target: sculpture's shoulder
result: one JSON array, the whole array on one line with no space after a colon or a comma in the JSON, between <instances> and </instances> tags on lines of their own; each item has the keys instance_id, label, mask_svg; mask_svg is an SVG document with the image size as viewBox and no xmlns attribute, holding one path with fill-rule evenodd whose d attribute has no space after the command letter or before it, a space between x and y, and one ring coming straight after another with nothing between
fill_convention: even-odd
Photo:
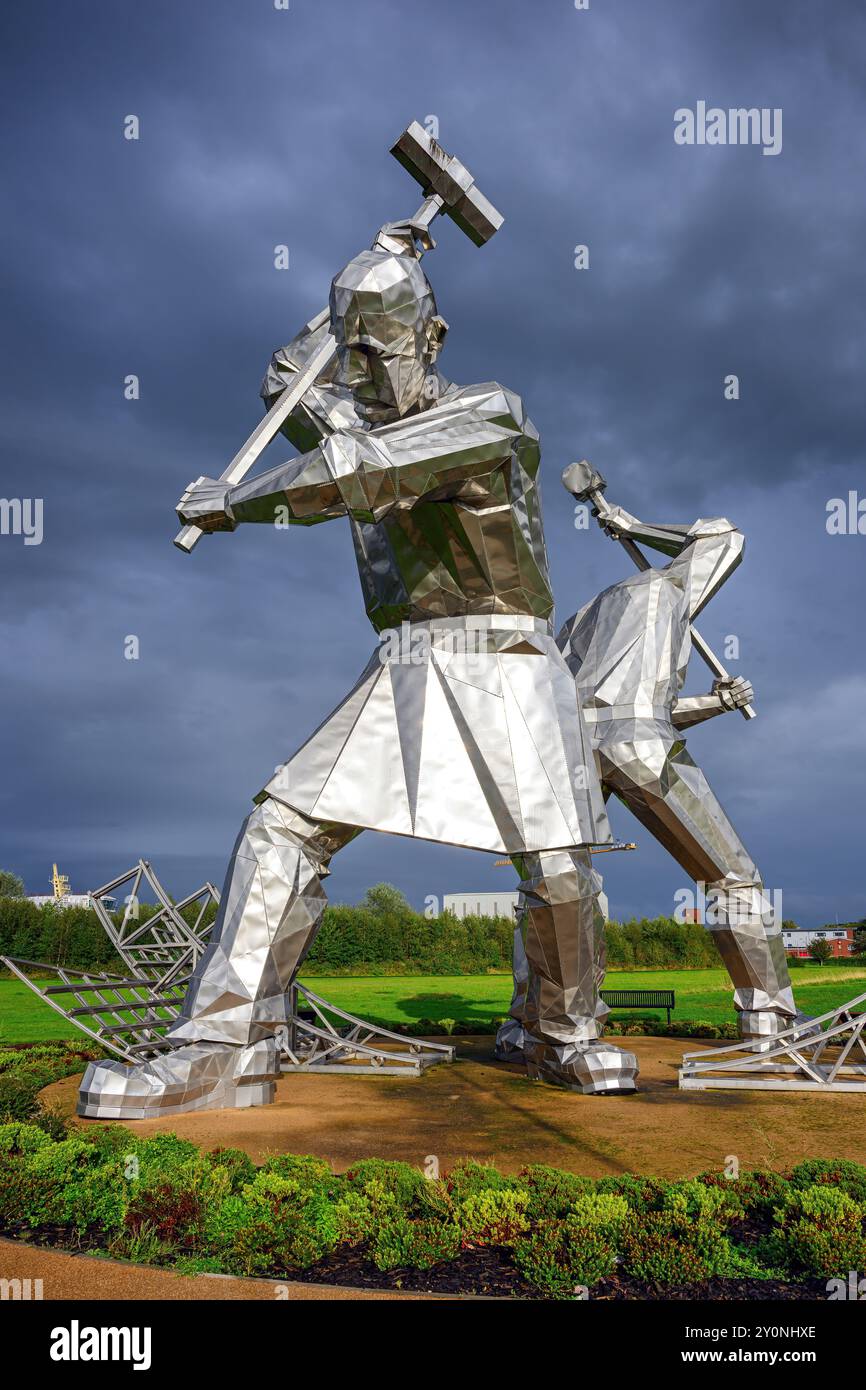
<instances>
[{"instance_id":1,"label":"sculpture's shoulder","mask_svg":"<svg viewBox=\"0 0 866 1390\"><path fill-rule=\"evenodd\" d=\"M452 386L442 397L442 405L450 401L476 413L483 418L537 442L539 437L536 429L527 415L522 398L518 393L499 383L493 381L466 386Z\"/></svg>"},{"instance_id":2,"label":"sculpture's shoulder","mask_svg":"<svg viewBox=\"0 0 866 1390\"><path fill-rule=\"evenodd\" d=\"M418 457L456 451L477 444L502 443L504 453L531 445L537 449L537 434L526 416L519 396L494 382L473 386L457 386L443 381L442 388L434 403L410 415L364 432L352 431L364 448L372 453L382 449L382 457L400 458L408 451Z\"/></svg>"}]
</instances>

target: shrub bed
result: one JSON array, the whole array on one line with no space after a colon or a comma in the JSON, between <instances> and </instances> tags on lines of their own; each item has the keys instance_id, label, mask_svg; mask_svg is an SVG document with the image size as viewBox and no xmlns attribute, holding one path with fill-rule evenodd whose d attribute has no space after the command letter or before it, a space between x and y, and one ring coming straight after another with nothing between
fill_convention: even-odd
<instances>
[{"instance_id":1,"label":"shrub bed","mask_svg":"<svg viewBox=\"0 0 866 1390\"><path fill-rule=\"evenodd\" d=\"M12 1119L0 1125L0 1228L7 1235L195 1272L217 1272L364 1285L491 1292L538 1298L677 1296L676 1289L690 1288L693 1296L735 1296L826 1297L825 1281L866 1267L866 1168L850 1162L806 1162L786 1175L765 1171L744 1173L735 1181L713 1172L679 1183L632 1175L596 1180L534 1164L513 1177L472 1161L462 1161L434 1181L407 1164L369 1158L337 1176L319 1157L281 1154L256 1167L244 1152L223 1148L209 1153L170 1133L141 1139L117 1124L59 1133L38 1124Z\"/></svg>"},{"instance_id":2,"label":"shrub bed","mask_svg":"<svg viewBox=\"0 0 866 1390\"><path fill-rule=\"evenodd\" d=\"M63 1043L0 1048L0 1119L37 1123L54 1132L63 1133L63 1124L39 1103L38 1096L44 1087L66 1076L81 1072L85 1063L102 1055L100 1049L76 1046Z\"/></svg>"}]
</instances>

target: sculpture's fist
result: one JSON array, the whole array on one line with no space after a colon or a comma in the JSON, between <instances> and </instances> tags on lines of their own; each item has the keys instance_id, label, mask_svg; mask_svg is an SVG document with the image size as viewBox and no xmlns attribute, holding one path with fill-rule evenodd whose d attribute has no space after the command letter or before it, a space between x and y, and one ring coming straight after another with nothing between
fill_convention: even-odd
<instances>
[{"instance_id":1,"label":"sculpture's fist","mask_svg":"<svg viewBox=\"0 0 866 1390\"><path fill-rule=\"evenodd\" d=\"M190 483L177 504L177 514L183 524L193 525L205 532L234 530L236 525L228 503L228 486L220 480L202 476Z\"/></svg>"},{"instance_id":2,"label":"sculpture's fist","mask_svg":"<svg viewBox=\"0 0 866 1390\"><path fill-rule=\"evenodd\" d=\"M753 702L754 696L753 687L749 681L741 677L718 678L713 684L713 693L717 694L725 710L732 711Z\"/></svg>"},{"instance_id":3,"label":"sculpture's fist","mask_svg":"<svg viewBox=\"0 0 866 1390\"><path fill-rule=\"evenodd\" d=\"M586 460L581 460L566 467L562 474L562 481L565 488L579 501L587 501L593 492L603 492L607 484L603 476Z\"/></svg>"}]
</instances>

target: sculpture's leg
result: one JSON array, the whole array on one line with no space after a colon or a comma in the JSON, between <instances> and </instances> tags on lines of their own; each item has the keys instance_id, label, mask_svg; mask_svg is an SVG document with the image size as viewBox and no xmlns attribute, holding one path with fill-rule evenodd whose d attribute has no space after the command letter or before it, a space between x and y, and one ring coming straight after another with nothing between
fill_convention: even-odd
<instances>
[{"instance_id":1,"label":"sculpture's leg","mask_svg":"<svg viewBox=\"0 0 866 1390\"><path fill-rule=\"evenodd\" d=\"M707 923L733 985L741 1035L746 1038L768 1037L792 1025L797 1014L781 932L756 867L700 768L694 763L680 739L656 742L605 742L600 749L603 780L694 880L704 884L708 904Z\"/></svg>"},{"instance_id":2,"label":"sculpture's leg","mask_svg":"<svg viewBox=\"0 0 866 1390\"><path fill-rule=\"evenodd\" d=\"M321 882L332 854L359 832L352 827L320 825L267 797L248 817L235 844L211 940L192 978L180 1016L168 1033L177 1048L156 1060L130 1068L119 1062L90 1065L80 1088L79 1114L110 1118L140 1118L205 1107L267 1103L272 1098L274 1078L280 1073L275 1031L289 1020L289 989L316 935L326 901Z\"/></svg>"},{"instance_id":3,"label":"sculpture's leg","mask_svg":"<svg viewBox=\"0 0 866 1390\"><path fill-rule=\"evenodd\" d=\"M498 1060L507 1061L524 1061L524 1020L530 972L523 940L525 904L522 900L513 936L512 953L513 981L513 993L508 1016L499 1027L496 1038L495 1053Z\"/></svg>"},{"instance_id":4,"label":"sculpture's leg","mask_svg":"<svg viewBox=\"0 0 866 1390\"><path fill-rule=\"evenodd\" d=\"M497 1037L497 1055L505 1059L521 1053L530 1075L592 1093L633 1090L638 1067L633 1055L599 1041L608 1010L598 993L604 974L604 916L598 903L602 884L586 849L520 855L513 860L522 876L520 938L515 937L517 981L509 1018Z\"/></svg>"}]
</instances>

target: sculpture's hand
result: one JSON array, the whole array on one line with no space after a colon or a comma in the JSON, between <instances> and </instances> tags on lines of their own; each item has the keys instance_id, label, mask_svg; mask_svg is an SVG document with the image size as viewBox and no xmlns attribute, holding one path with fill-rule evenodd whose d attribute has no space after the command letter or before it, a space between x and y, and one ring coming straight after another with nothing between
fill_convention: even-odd
<instances>
[{"instance_id":1,"label":"sculpture's hand","mask_svg":"<svg viewBox=\"0 0 866 1390\"><path fill-rule=\"evenodd\" d=\"M715 680L712 687L713 693L717 695L724 708L728 711L732 711L746 705L751 704L754 698L754 691L750 682L743 677L728 677Z\"/></svg>"},{"instance_id":2,"label":"sculpture's hand","mask_svg":"<svg viewBox=\"0 0 866 1390\"><path fill-rule=\"evenodd\" d=\"M233 531L236 525L228 501L229 486L220 480L202 476L190 483L177 504L177 515L185 525L194 525L204 532Z\"/></svg>"},{"instance_id":3,"label":"sculpture's hand","mask_svg":"<svg viewBox=\"0 0 866 1390\"><path fill-rule=\"evenodd\" d=\"M617 541L627 534L629 516L620 507L603 504L601 508L594 509L593 514L597 516L599 524L606 535Z\"/></svg>"}]
</instances>

